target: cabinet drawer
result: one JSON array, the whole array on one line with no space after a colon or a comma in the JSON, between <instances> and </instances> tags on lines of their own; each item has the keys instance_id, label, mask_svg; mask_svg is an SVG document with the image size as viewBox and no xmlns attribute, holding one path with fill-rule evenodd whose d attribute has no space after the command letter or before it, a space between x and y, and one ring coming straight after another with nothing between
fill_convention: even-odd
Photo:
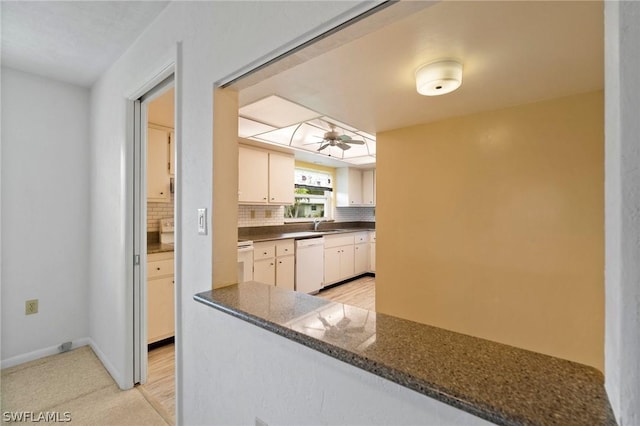
<instances>
[{"instance_id":1,"label":"cabinet drawer","mask_svg":"<svg viewBox=\"0 0 640 426\"><path fill-rule=\"evenodd\" d=\"M170 259L147 262L147 278L151 278L158 277L166 275L172 275L174 272L174 262L173 258Z\"/></svg>"},{"instance_id":2,"label":"cabinet drawer","mask_svg":"<svg viewBox=\"0 0 640 426\"><path fill-rule=\"evenodd\" d=\"M254 261L263 259L274 258L275 256L275 244L271 242L267 243L254 243Z\"/></svg>"},{"instance_id":3,"label":"cabinet drawer","mask_svg":"<svg viewBox=\"0 0 640 426\"><path fill-rule=\"evenodd\" d=\"M349 234L345 235L325 236L325 240L324 247L327 248L337 247L347 245L354 245L354 234Z\"/></svg>"},{"instance_id":4,"label":"cabinet drawer","mask_svg":"<svg viewBox=\"0 0 640 426\"><path fill-rule=\"evenodd\" d=\"M276 256L281 256L290 255L294 254L294 240L290 239L289 240L285 240L279 241L276 243Z\"/></svg>"},{"instance_id":5,"label":"cabinet drawer","mask_svg":"<svg viewBox=\"0 0 640 426\"><path fill-rule=\"evenodd\" d=\"M361 232L363 233L358 233L354 234L355 242L355 244L364 243L368 242L369 240L368 236L368 232Z\"/></svg>"}]
</instances>

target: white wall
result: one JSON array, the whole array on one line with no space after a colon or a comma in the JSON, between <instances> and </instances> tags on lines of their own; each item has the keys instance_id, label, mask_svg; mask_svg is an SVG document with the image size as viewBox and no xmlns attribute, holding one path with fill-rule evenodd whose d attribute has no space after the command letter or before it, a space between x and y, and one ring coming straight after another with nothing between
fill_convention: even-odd
<instances>
[{"instance_id":1,"label":"white wall","mask_svg":"<svg viewBox=\"0 0 640 426\"><path fill-rule=\"evenodd\" d=\"M342 362L204 305L194 308L204 321L195 333L200 340L200 353L198 357L198 370L208 380L199 382L190 394L189 408L185 413L185 425L254 425L256 416L270 425L475 425L486 425L490 423L409 389ZM242 365L242 369L218 368L232 365Z\"/></svg>"},{"instance_id":2,"label":"white wall","mask_svg":"<svg viewBox=\"0 0 640 426\"><path fill-rule=\"evenodd\" d=\"M638 115L640 108L640 80L637 75L640 68L640 3L632 1L618 2L605 2L605 190L605 257L606 303L605 356L606 387L611 403L620 425L640 425L640 165L640 122Z\"/></svg>"},{"instance_id":3,"label":"white wall","mask_svg":"<svg viewBox=\"0 0 640 426\"><path fill-rule=\"evenodd\" d=\"M211 288L212 236L198 236L195 209L202 207L212 208L212 142L213 86L216 81L290 42L292 47L318 33L318 25L330 27L354 14L352 8L359 7L363 10L374 5L368 2L175 2L169 5L135 43L94 85L91 92L92 123L91 128L91 280L90 300L91 318L90 332L99 355L120 386L131 387L131 332L127 320L132 317L130 282L133 252L126 233L131 225L128 213L131 203L131 162L132 148L127 125L127 99L169 62L176 60L176 43L182 41L182 53L178 61L177 94L178 121L176 125L178 173L176 203L176 262L177 300L181 307L177 330L178 352L178 405L194 398L194 389L210 386L209 395L217 388L202 377L201 343L193 331L203 324L202 311L194 311L193 293ZM235 264L235 243L229 251L215 254ZM231 224L212 224L211 229L220 226L237 227L235 218Z\"/></svg>"},{"instance_id":4,"label":"white wall","mask_svg":"<svg viewBox=\"0 0 640 426\"><path fill-rule=\"evenodd\" d=\"M63 342L80 340L84 344L89 334L87 303L88 299L89 193L89 93L87 89L2 67L1 83L2 87L2 178L2 319L2 368L45 355L57 352L57 346ZM25 302L29 299L39 299L39 314L25 316Z\"/></svg>"}]
</instances>

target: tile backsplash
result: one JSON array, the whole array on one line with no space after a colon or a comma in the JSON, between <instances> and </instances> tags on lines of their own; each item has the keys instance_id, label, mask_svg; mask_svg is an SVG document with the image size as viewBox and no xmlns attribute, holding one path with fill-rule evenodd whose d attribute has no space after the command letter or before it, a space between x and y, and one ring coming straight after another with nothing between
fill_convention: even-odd
<instances>
[{"instance_id":1,"label":"tile backsplash","mask_svg":"<svg viewBox=\"0 0 640 426\"><path fill-rule=\"evenodd\" d=\"M340 222L360 221L375 222L375 207L336 207L334 217L335 221Z\"/></svg>"},{"instance_id":2,"label":"tile backsplash","mask_svg":"<svg viewBox=\"0 0 640 426\"><path fill-rule=\"evenodd\" d=\"M239 205L238 214L238 227L264 226L269 225L282 225L285 223L284 212L284 206L261 206ZM338 222L358 222L362 221L369 222L375 222L375 207L345 207L343 208L336 208L334 220Z\"/></svg>"},{"instance_id":3,"label":"tile backsplash","mask_svg":"<svg viewBox=\"0 0 640 426\"><path fill-rule=\"evenodd\" d=\"M238 227L274 225L284 225L284 206L264 206L238 205Z\"/></svg>"},{"instance_id":4,"label":"tile backsplash","mask_svg":"<svg viewBox=\"0 0 640 426\"><path fill-rule=\"evenodd\" d=\"M165 218L174 217L174 208L173 196L171 202L147 202L147 232L159 232L159 219Z\"/></svg>"}]
</instances>

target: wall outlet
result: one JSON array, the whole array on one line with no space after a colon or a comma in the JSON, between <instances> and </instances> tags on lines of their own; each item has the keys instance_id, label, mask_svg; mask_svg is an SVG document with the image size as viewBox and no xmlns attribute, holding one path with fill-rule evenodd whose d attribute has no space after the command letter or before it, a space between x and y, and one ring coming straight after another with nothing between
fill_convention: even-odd
<instances>
[{"instance_id":1,"label":"wall outlet","mask_svg":"<svg viewBox=\"0 0 640 426\"><path fill-rule=\"evenodd\" d=\"M29 315L38 313L38 299L34 299L32 300L27 300L25 303L25 315Z\"/></svg>"},{"instance_id":2,"label":"wall outlet","mask_svg":"<svg viewBox=\"0 0 640 426\"><path fill-rule=\"evenodd\" d=\"M265 218L271 218L272 216L272 211L270 210L266 210L265 213Z\"/></svg>"}]
</instances>

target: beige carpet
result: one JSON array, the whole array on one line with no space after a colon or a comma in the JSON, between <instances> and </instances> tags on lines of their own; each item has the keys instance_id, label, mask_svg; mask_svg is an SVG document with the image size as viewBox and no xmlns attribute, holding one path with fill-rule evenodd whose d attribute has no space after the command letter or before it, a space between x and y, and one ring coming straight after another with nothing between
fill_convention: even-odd
<instances>
[{"instance_id":1,"label":"beige carpet","mask_svg":"<svg viewBox=\"0 0 640 426\"><path fill-rule=\"evenodd\" d=\"M162 413L158 412L136 388L125 391L120 390L89 346L84 346L69 352L48 357L2 370L0 388L2 421L5 425L5 412L16 413L20 412L39 413L58 413L62 420L67 412L71 416L71 425L167 425ZM10 423L13 424L35 424L29 421L25 423ZM38 422L44 425L48 422Z\"/></svg>"}]
</instances>

